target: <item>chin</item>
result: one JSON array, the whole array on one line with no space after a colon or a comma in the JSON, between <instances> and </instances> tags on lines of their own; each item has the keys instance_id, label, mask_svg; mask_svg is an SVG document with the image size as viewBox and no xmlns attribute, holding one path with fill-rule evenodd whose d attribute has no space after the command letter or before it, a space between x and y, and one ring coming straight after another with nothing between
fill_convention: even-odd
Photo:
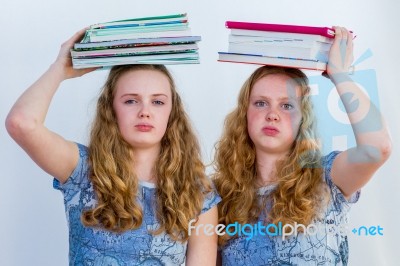
<instances>
[{"instance_id":1,"label":"chin","mask_svg":"<svg viewBox=\"0 0 400 266\"><path fill-rule=\"evenodd\" d=\"M290 147L288 147L281 145L274 145L270 143L267 145L265 144L256 146L256 149L259 150L269 153L285 153L289 151L290 149Z\"/></svg>"},{"instance_id":2,"label":"chin","mask_svg":"<svg viewBox=\"0 0 400 266\"><path fill-rule=\"evenodd\" d=\"M139 148L139 149L160 147L161 143L160 141L146 141L143 140L139 141L133 141L129 142L132 148Z\"/></svg>"}]
</instances>

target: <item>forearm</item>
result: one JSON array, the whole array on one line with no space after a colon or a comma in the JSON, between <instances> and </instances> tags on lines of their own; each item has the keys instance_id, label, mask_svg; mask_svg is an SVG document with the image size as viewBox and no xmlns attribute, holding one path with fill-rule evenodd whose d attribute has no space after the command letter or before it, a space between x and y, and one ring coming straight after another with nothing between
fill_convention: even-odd
<instances>
[{"instance_id":1,"label":"forearm","mask_svg":"<svg viewBox=\"0 0 400 266\"><path fill-rule=\"evenodd\" d=\"M339 79L332 79L336 86L336 88L345 108L355 136L357 146L352 150L353 156L357 155L359 159L364 160L375 161L377 162L386 159L390 152L391 140L386 124L378 108L372 103L368 97L351 79L349 75L344 75Z\"/></svg>"},{"instance_id":2,"label":"forearm","mask_svg":"<svg viewBox=\"0 0 400 266\"><path fill-rule=\"evenodd\" d=\"M47 71L31 86L23 93L14 105L9 114L6 121L6 125L9 132L14 136L15 130L18 135L22 131L31 130L39 126L43 125L49 106L54 95L60 84L63 80L78 77L95 70L95 68L83 69L73 69L70 53L70 50L77 41L81 39L85 32L85 29L82 29L65 42L62 45L57 58Z\"/></svg>"},{"instance_id":3,"label":"forearm","mask_svg":"<svg viewBox=\"0 0 400 266\"><path fill-rule=\"evenodd\" d=\"M64 78L63 77L63 70L54 63L44 74L21 95L12 108L7 118L8 124L11 123L18 127L26 127L30 128L39 125L43 124L52 99L60 84Z\"/></svg>"}]
</instances>

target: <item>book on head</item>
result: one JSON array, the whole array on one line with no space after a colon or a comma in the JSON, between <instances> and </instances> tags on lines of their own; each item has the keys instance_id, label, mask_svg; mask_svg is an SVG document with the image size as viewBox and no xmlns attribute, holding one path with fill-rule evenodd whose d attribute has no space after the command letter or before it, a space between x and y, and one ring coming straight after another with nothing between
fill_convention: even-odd
<instances>
[{"instance_id":1,"label":"book on head","mask_svg":"<svg viewBox=\"0 0 400 266\"><path fill-rule=\"evenodd\" d=\"M124 27L147 26L154 25L172 24L179 23L188 23L188 18L186 13L181 14L177 14L161 16L144 17L138 18L133 18L129 19L112 21L103 23L96 23L89 28L93 29L103 28Z\"/></svg>"},{"instance_id":2,"label":"book on head","mask_svg":"<svg viewBox=\"0 0 400 266\"><path fill-rule=\"evenodd\" d=\"M302 41L306 43L315 42L319 42L332 44L334 39L319 35L310 34L292 33L283 32L265 31L255 30L235 29L231 29L230 35L232 36L244 38L260 38L272 40L276 41L290 41L288 40L297 41Z\"/></svg>"},{"instance_id":3,"label":"book on head","mask_svg":"<svg viewBox=\"0 0 400 266\"><path fill-rule=\"evenodd\" d=\"M284 57L318 61L327 62L330 48L330 45L321 45L324 43L315 43L307 47L301 47L283 45L279 44L273 45L267 45L263 42L229 42L228 53L250 54L273 57Z\"/></svg>"},{"instance_id":4,"label":"book on head","mask_svg":"<svg viewBox=\"0 0 400 266\"><path fill-rule=\"evenodd\" d=\"M162 45L173 44L184 44L193 43L201 41L201 36L184 36L180 37L166 37L146 38L124 39L120 40L99 42L89 43L74 43L74 50L82 50L89 49L87 50L96 49L104 49L125 47L148 46Z\"/></svg>"},{"instance_id":5,"label":"book on head","mask_svg":"<svg viewBox=\"0 0 400 266\"><path fill-rule=\"evenodd\" d=\"M244 63L248 64L267 65L272 65L277 66L297 68L304 69L326 71L326 63L318 61L310 60L304 60L292 58L276 57L271 57L249 54L243 54L233 53L219 52L219 57L218 61L223 62Z\"/></svg>"},{"instance_id":6,"label":"book on head","mask_svg":"<svg viewBox=\"0 0 400 266\"><path fill-rule=\"evenodd\" d=\"M190 64L199 63L199 54L196 52L187 52L183 53L179 53L157 54L139 55L129 56L111 56L105 57L83 58L71 58L75 69L87 68L94 67L103 67L116 65L131 64L152 64L156 61L158 62L162 62L162 64Z\"/></svg>"},{"instance_id":7,"label":"book on head","mask_svg":"<svg viewBox=\"0 0 400 266\"><path fill-rule=\"evenodd\" d=\"M198 46L195 42L191 44L164 45L148 46L144 46L121 48L116 49L114 48L109 49L87 50L72 50L70 55L74 58L85 57L99 57L121 55L149 54L166 53L172 53L190 51L198 50Z\"/></svg>"},{"instance_id":8,"label":"book on head","mask_svg":"<svg viewBox=\"0 0 400 266\"><path fill-rule=\"evenodd\" d=\"M136 18L125 20L121 20L95 24L86 30L85 35L79 43L75 43L74 48L70 51L74 68L103 67L125 64L150 64L157 62L164 64L190 64L199 63L198 47L197 42L201 40L200 36L192 36L188 24L187 13L153 17Z\"/></svg>"},{"instance_id":9,"label":"book on head","mask_svg":"<svg viewBox=\"0 0 400 266\"><path fill-rule=\"evenodd\" d=\"M226 27L232 29L238 29L251 30L260 31L293 33L303 34L318 35L323 36L329 38L334 38L334 31L332 28L326 27L303 26L295 25L273 24L265 23L243 22L234 21L226 21Z\"/></svg>"},{"instance_id":10,"label":"book on head","mask_svg":"<svg viewBox=\"0 0 400 266\"><path fill-rule=\"evenodd\" d=\"M90 42L98 42L118 40L125 39L144 38L165 37L191 36L191 32L189 27L187 23L182 23L178 24L155 25L149 26L127 27L118 28L92 29L87 30L85 36L81 42L85 43Z\"/></svg>"}]
</instances>

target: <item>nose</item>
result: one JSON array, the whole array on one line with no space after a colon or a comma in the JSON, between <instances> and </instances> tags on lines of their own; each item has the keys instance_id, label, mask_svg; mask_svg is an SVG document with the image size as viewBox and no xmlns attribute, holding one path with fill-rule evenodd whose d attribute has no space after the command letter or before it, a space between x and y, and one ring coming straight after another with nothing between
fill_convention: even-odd
<instances>
[{"instance_id":1,"label":"nose","mask_svg":"<svg viewBox=\"0 0 400 266\"><path fill-rule=\"evenodd\" d=\"M148 118L150 117L150 113L148 108L146 107L148 106L143 105L139 113L139 117L142 118Z\"/></svg>"},{"instance_id":2,"label":"nose","mask_svg":"<svg viewBox=\"0 0 400 266\"><path fill-rule=\"evenodd\" d=\"M272 110L269 110L266 116L266 120L269 121L279 121L280 117L279 119L279 115L276 111Z\"/></svg>"},{"instance_id":3,"label":"nose","mask_svg":"<svg viewBox=\"0 0 400 266\"><path fill-rule=\"evenodd\" d=\"M147 113L141 112L140 115L141 118L146 118L144 117L148 118L151 116Z\"/></svg>"}]
</instances>

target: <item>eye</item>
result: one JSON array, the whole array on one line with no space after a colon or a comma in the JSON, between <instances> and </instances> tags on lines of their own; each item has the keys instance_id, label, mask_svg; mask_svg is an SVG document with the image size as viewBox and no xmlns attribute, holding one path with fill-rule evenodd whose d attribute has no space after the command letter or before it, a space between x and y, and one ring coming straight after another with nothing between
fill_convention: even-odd
<instances>
[{"instance_id":1,"label":"eye","mask_svg":"<svg viewBox=\"0 0 400 266\"><path fill-rule=\"evenodd\" d=\"M253 104L257 107L263 107L267 106L267 102L263 101L257 101Z\"/></svg>"},{"instance_id":2,"label":"eye","mask_svg":"<svg viewBox=\"0 0 400 266\"><path fill-rule=\"evenodd\" d=\"M164 102L159 100L154 100L153 103L157 105L164 105Z\"/></svg>"},{"instance_id":3,"label":"eye","mask_svg":"<svg viewBox=\"0 0 400 266\"><path fill-rule=\"evenodd\" d=\"M288 110L290 110L294 108L294 106L293 105L289 103L284 103L286 104L282 104L283 109Z\"/></svg>"},{"instance_id":4,"label":"eye","mask_svg":"<svg viewBox=\"0 0 400 266\"><path fill-rule=\"evenodd\" d=\"M123 103L128 104L133 104L137 103L137 101L133 99L128 99L130 100L127 100Z\"/></svg>"}]
</instances>

